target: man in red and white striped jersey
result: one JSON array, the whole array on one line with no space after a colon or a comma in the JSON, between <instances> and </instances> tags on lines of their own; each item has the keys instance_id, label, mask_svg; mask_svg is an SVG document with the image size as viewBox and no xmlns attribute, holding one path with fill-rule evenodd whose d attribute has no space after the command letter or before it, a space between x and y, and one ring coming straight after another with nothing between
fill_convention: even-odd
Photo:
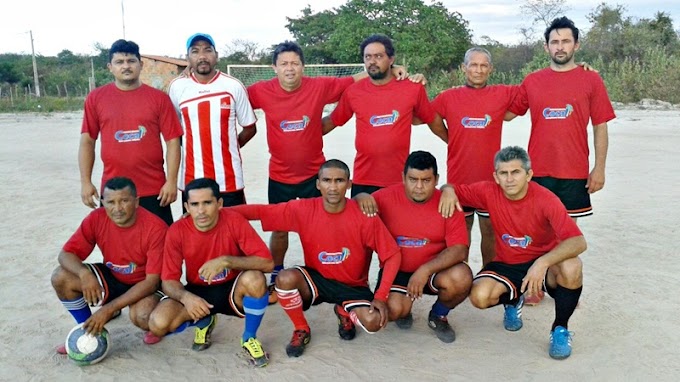
<instances>
[{"instance_id":1,"label":"man in red and white striped jersey","mask_svg":"<svg viewBox=\"0 0 680 382\"><path fill-rule=\"evenodd\" d=\"M187 39L187 59L192 70L191 75L178 77L171 82L168 93L184 127L184 140L182 144L182 161L178 183L179 190L184 190L184 185L195 179L204 177L216 180L220 187L220 192L225 206L245 204L244 181L240 148L248 142L256 133L256 117L249 101L246 89L241 82L217 69L217 54L214 41L209 34L197 33ZM237 134L237 122L243 129Z\"/></svg>"}]
</instances>

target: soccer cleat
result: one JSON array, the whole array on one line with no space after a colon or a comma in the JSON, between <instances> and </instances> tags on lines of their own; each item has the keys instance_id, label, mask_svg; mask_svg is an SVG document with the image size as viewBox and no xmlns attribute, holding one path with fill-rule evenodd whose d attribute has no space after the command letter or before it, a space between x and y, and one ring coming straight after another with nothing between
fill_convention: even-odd
<instances>
[{"instance_id":1,"label":"soccer cleat","mask_svg":"<svg viewBox=\"0 0 680 382\"><path fill-rule=\"evenodd\" d=\"M259 340L251 337L248 341L243 341L241 338L241 345L245 352L249 358L250 363L254 366L259 367L263 367L268 365L269 357L267 353L263 349L261 344Z\"/></svg>"},{"instance_id":2,"label":"soccer cleat","mask_svg":"<svg viewBox=\"0 0 680 382\"><path fill-rule=\"evenodd\" d=\"M334 310L335 313L338 318L338 333L340 337L344 340L351 340L355 338L356 332L356 327L352 322L347 312L339 305L335 305Z\"/></svg>"},{"instance_id":3,"label":"soccer cleat","mask_svg":"<svg viewBox=\"0 0 680 382\"><path fill-rule=\"evenodd\" d=\"M216 315L212 315L210 322L206 327L202 328L197 327L195 330L195 338L194 342L192 346L192 350L197 351L202 351L207 349L212 345L211 338L211 334L216 324L217 319Z\"/></svg>"},{"instance_id":4,"label":"soccer cleat","mask_svg":"<svg viewBox=\"0 0 680 382\"><path fill-rule=\"evenodd\" d=\"M303 329L299 329L294 331L292 338L290 342L286 347L286 352L289 357L298 357L303 354L307 344L311 341L311 332Z\"/></svg>"},{"instance_id":5,"label":"soccer cleat","mask_svg":"<svg viewBox=\"0 0 680 382\"><path fill-rule=\"evenodd\" d=\"M550 339L549 354L551 358L556 359L564 359L569 357L572 349L571 340L573 333L568 331L567 329L561 326L557 326L550 334Z\"/></svg>"},{"instance_id":6,"label":"soccer cleat","mask_svg":"<svg viewBox=\"0 0 680 382\"><path fill-rule=\"evenodd\" d=\"M278 296L275 290L275 284L271 283L268 287L268 304L271 305L276 304L278 301Z\"/></svg>"},{"instance_id":7,"label":"soccer cleat","mask_svg":"<svg viewBox=\"0 0 680 382\"><path fill-rule=\"evenodd\" d=\"M543 299L545 295L545 292L541 290L536 294L526 297L524 303L525 305L534 306L539 304Z\"/></svg>"},{"instance_id":8,"label":"soccer cleat","mask_svg":"<svg viewBox=\"0 0 680 382\"><path fill-rule=\"evenodd\" d=\"M154 334L150 331L147 331L144 336L143 341L145 344L150 345L156 344L162 340L162 337L159 337Z\"/></svg>"},{"instance_id":9,"label":"soccer cleat","mask_svg":"<svg viewBox=\"0 0 680 382\"><path fill-rule=\"evenodd\" d=\"M413 323L413 318L412 313L408 313L405 317L399 318L395 320L396 325L401 329L409 329L412 327Z\"/></svg>"},{"instance_id":10,"label":"soccer cleat","mask_svg":"<svg viewBox=\"0 0 680 382\"><path fill-rule=\"evenodd\" d=\"M431 311L430 310L428 317L428 325L435 333L439 340L446 343L451 343L455 341L455 333L450 325L446 316L438 316Z\"/></svg>"},{"instance_id":11,"label":"soccer cleat","mask_svg":"<svg viewBox=\"0 0 680 382\"><path fill-rule=\"evenodd\" d=\"M503 323L506 330L511 331L517 331L521 329L523 325L523 322L521 317L522 313L522 309L524 302L524 296L522 295L519 300L515 305L510 305L508 304L504 305L505 310Z\"/></svg>"},{"instance_id":12,"label":"soccer cleat","mask_svg":"<svg viewBox=\"0 0 680 382\"><path fill-rule=\"evenodd\" d=\"M56 353L62 355L67 355L67 351L66 347L64 343L63 343L59 345L55 348Z\"/></svg>"}]
</instances>

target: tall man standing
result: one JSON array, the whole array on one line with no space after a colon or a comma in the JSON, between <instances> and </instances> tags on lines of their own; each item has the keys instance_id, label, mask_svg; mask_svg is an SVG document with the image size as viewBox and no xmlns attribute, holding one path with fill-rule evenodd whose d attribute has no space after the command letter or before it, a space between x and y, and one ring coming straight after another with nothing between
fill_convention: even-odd
<instances>
[{"instance_id":1,"label":"tall man standing","mask_svg":"<svg viewBox=\"0 0 680 382\"><path fill-rule=\"evenodd\" d=\"M182 147L182 162L178 185L181 190L194 179L206 177L217 181L224 206L230 206L245 203L243 170L240 150L256 133L256 118L248 99L246 89L238 80L219 71L216 67L218 56L213 38L209 34L198 33L189 37L186 44L187 58L192 71L188 76L180 76L171 82L168 93L177 112L180 116L185 135ZM237 123L244 128L237 135Z\"/></svg>"},{"instance_id":2,"label":"tall man standing","mask_svg":"<svg viewBox=\"0 0 680 382\"><path fill-rule=\"evenodd\" d=\"M569 18L561 17L554 20L545 32L545 49L552 59L549 67L530 74L525 78L506 119L510 119L523 114L530 108L532 125L528 150L534 164L534 181L546 187L556 194L574 219L592 214L590 195L602 189L605 182L605 170L608 145L608 123L615 115L604 84L597 73L585 70L574 62L574 54L579 48L579 30ZM592 122L595 159L594 167L589 171L588 122Z\"/></svg>"},{"instance_id":3,"label":"tall man standing","mask_svg":"<svg viewBox=\"0 0 680 382\"><path fill-rule=\"evenodd\" d=\"M101 156L104 167L101 185L113 177L122 176L130 178L137 187L140 205L158 216L170 225L173 220L170 205L177 198L177 176L180 160L180 140L182 130L169 98L165 93L142 83L140 77L142 66L138 45L132 41L118 40L110 47L108 68L114 77L114 82L96 89L89 94L85 101L78 158L81 182L81 197L84 205L95 208L99 195L91 179L95 156L96 139L100 134L102 139ZM164 169L161 134L166 141L167 179Z\"/></svg>"},{"instance_id":4,"label":"tall man standing","mask_svg":"<svg viewBox=\"0 0 680 382\"><path fill-rule=\"evenodd\" d=\"M383 187L402 182L401 170L410 151L411 123L414 116L427 123L434 134L441 138L444 142L448 141L447 133L441 119L431 107L423 85L406 81L397 82L390 68L394 62L395 51L390 37L376 34L368 37L359 46L369 78L356 82L344 92L336 108L330 115L323 118L324 134L345 123L356 113L356 130L355 146L357 154L354 163L355 182L351 191L353 197L362 192L371 193Z\"/></svg>"}]
</instances>

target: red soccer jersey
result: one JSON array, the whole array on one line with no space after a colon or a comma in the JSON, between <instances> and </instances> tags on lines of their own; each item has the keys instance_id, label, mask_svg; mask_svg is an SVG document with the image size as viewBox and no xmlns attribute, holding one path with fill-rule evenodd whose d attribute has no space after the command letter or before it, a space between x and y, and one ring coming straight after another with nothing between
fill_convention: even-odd
<instances>
[{"instance_id":1,"label":"red soccer jersey","mask_svg":"<svg viewBox=\"0 0 680 382\"><path fill-rule=\"evenodd\" d=\"M530 107L531 111L532 128L528 149L535 177L547 176L564 179L587 179L589 174L589 153L587 128L589 120L595 125L602 124L616 117L602 80L596 72L586 71L579 65L576 69L565 72L559 72L546 68L529 74L522 83L518 94L510 109L514 114L523 115Z\"/></svg>"},{"instance_id":2,"label":"red soccer jersey","mask_svg":"<svg viewBox=\"0 0 680 382\"><path fill-rule=\"evenodd\" d=\"M206 233L196 229L192 218L187 216L173 223L169 229L166 237L163 263L162 280L174 280L179 281L182 275L182 263L186 265L186 279L188 284L199 285L207 285L207 281L202 278L198 272L201 266L210 260L222 256L256 256L264 258L271 258L268 248L250 224L239 214L224 208L219 210L218 224ZM233 279L239 274L240 270L228 270L214 277L211 284L221 284Z\"/></svg>"},{"instance_id":3,"label":"red soccer jersey","mask_svg":"<svg viewBox=\"0 0 680 382\"><path fill-rule=\"evenodd\" d=\"M377 191L372 194L377 202L380 216L389 231L395 239L402 252L401 272L414 272L422 265L432 260L446 248L458 244L468 246L469 242L465 221L463 213L457 212L450 218L443 218L438 211L438 206L442 191L435 190L435 194L426 203L417 203L407 198L402 184L396 184Z\"/></svg>"},{"instance_id":4,"label":"red soccer jersey","mask_svg":"<svg viewBox=\"0 0 680 382\"><path fill-rule=\"evenodd\" d=\"M502 126L504 117L518 90L518 86L492 85L479 89L472 88L467 86L457 87L444 91L435 98L432 104L435 111L445 119L448 127L447 182L451 184L468 184L485 180L493 180L494 165L493 160L495 154L501 147Z\"/></svg>"},{"instance_id":5,"label":"red soccer jersey","mask_svg":"<svg viewBox=\"0 0 680 382\"><path fill-rule=\"evenodd\" d=\"M103 256L103 263L111 270L114 277L121 282L130 285L144 280L147 274L161 274L163 248L167 225L160 218L143 208L136 208L136 221L132 226L123 228L118 226L108 217L104 208L100 207L91 212L83 221L80 226L63 247L63 251L74 254L84 261L91 254L95 246L99 247Z\"/></svg>"},{"instance_id":6,"label":"red soccer jersey","mask_svg":"<svg viewBox=\"0 0 680 382\"><path fill-rule=\"evenodd\" d=\"M341 213L332 214L325 211L321 197L306 199L300 199L272 205L255 205L230 207L236 210L258 209L263 212L258 213L264 231L277 231L298 232L303 249L305 265L319 272L323 277L343 283L350 286L368 286L368 274L373 251L377 252L382 267L384 262L394 256L401 256L400 251L383 222L378 218L370 218L363 214L354 200L348 199L345 209ZM388 284L383 282L375 293L376 297L386 301L392 281Z\"/></svg>"},{"instance_id":7,"label":"red soccer jersey","mask_svg":"<svg viewBox=\"0 0 680 382\"><path fill-rule=\"evenodd\" d=\"M175 108L180 115L185 135L182 147L182 163L178 180L178 186L182 191L187 183L195 179L205 177L213 179L219 184L221 192L231 192L242 190L245 186L242 168L242 161L238 142L237 123L242 126L250 126L255 124L257 120L248 99L245 87L236 79L218 71L214 77L206 84L200 83L193 74L189 77L181 77L174 79L169 88L169 94Z\"/></svg>"},{"instance_id":8,"label":"red soccer jersey","mask_svg":"<svg viewBox=\"0 0 680 382\"><path fill-rule=\"evenodd\" d=\"M343 91L354 82L352 77L337 78L333 77L303 77L301 86L290 93L281 87L277 78L258 82L248 87L248 95L254 109L262 109L265 113L267 128L267 140L270 154L269 177L278 182L289 184L297 184L307 180L316 175L324 161L321 119L324 106L338 101Z\"/></svg>"},{"instance_id":9,"label":"red soccer jersey","mask_svg":"<svg viewBox=\"0 0 680 382\"><path fill-rule=\"evenodd\" d=\"M101 156L103 164L103 173L101 187L111 178L121 176L129 177L135 184L139 197L158 195L166 180L164 169L164 160L161 136L167 141L180 137L182 133L182 129L171 102L167 95L163 92L143 84L135 90L125 91L119 89L112 83L95 89L87 97L84 104L84 114L81 133L88 133L91 138L96 140L101 134Z\"/></svg>"},{"instance_id":10,"label":"red soccer jersey","mask_svg":"<svg viewBox=\"0 0 680 382\"><path fill-rule=\"evenodd\" d=\"M423 85L409 81L398 81L394 79L385 85L376 86L367 78L352 84L343 94L337 106L330 116L334 125L342 126L356 113L356 127L355 148L357 153L354 163L354 182L361 185L386 186L401 182L403 168L410 150L411 124L414 115L426 124L434 121L435 113L429 102Z\"/></svg>"},{"instance_id":11,"label":"red soccer jersey","mask_svg":"<svg viewBox=\"0 0 680 382\"><path fill-rule=\"evenodd\" d=\"M572 237L583 235L575 222L571 219L561 201L549 190L534 182L529 182L529 188L527 194L523 199L515 201L506 198L500 186L493 182L478 182L470 185L455 185L455 191L462 204L489 211L494 232L496 257L494 261L510 264L524 263L535 259L550 251L560 242Z\"/></svg>"}]
</instances>

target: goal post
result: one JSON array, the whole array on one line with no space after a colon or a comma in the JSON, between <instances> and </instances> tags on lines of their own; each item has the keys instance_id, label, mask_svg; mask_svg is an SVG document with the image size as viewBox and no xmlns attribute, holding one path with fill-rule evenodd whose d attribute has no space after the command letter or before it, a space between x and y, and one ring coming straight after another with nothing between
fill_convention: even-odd
<instances>
[{"instance_id":1,"label":"goal post","mask_svg":"<svg viewBox=\"0 0 680 382\"><path fill-rule=\"evenodd\" d=\"M227 74L241 81L245 86L249 86L258 81L263 80L267 80L275 77L275 73L270 65L227 65ZM364 70L364 64L309 64L304 66L304 75L309 77L326 76L338 77L351 76Z\"/></svg>"}]
</instances>

